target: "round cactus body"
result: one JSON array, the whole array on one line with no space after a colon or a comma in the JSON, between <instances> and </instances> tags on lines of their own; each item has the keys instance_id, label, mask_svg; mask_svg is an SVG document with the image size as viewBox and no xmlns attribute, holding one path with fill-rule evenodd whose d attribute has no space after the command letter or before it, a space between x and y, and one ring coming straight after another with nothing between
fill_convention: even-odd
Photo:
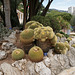
<instances>
[{"instance_id":1,"label":"round cactus body","mask_svg":"<svg viewBox=\"0 0 75 75\"><path fill-rule=\"evenodd\" d=\"M18 60L24 58L25 54L23 50L21 49L17 49L12 52L12 57L14 60Z\"/></svg>"},{"instance_id":2,"label":"round cactus body","mask_svg":"<svg viewBox=\"0 0 75 75\"><path fill-rule=\"evenodd\" d=\"M68 37L66 41L70 42L72 39L71 37Z\"/></svg>"},{"instance_id":3,"label":"round cactus body","mask_svg":"<svg viewBox=\"0 0 75 75\"><path fill-rule=\"evenodd\" d=\"M59 33L56 33L56 36L60 37L61 39L63 35Z\"/></svg>"},{"instance_id":4,"label":"round cactus body","mask_svg":"<svg viewBox=\"0 0 75 75\"><path fill-rule=\"evenodd\" d=\"M30 60L34 62L38 62L42 60L43 58L43 52L41 48L37 46L33 46L35 47L32 47L29 51L28 55Z\"/></svg>"},{"instance_id":5,"label":"round cactus body","mask_svg":"<svg viewBox=\"0 0 75 75\"><path fill-rule=\"evenodd\" d=\"M75 44L70 45L75 48Z\"/></svg>"},{"instance_id":6,"label":"round cactus body","mask_svg":"<svg viewBox=\"0 0 75 75\"><path fill-rule=\"evenodd\" d=\"M25 30L21 32L20 37L20 41L23 43L27 43L25 44L33 42L34 38L34 31L31 29L25 29Z\"/></svg>"},{"instance_id":7,"label":"round cactus body","mask_svg":"<svg viewBox=\"0 0 75 75\"><path fill-rule=\"evenodd\" d=\"M38 28L44 26L38 22L35 22L33 23L27 28L32 29Z\"/></svg>"},{"instance_id":8,"label":"round cactus body","mask_svg":"<svg viewBox=\"0 0 75 75\"><path fill-rule=\"evenodd\" d=\"M55 46L57 42L57 36L56 35L50 40L52 45Z\"/></svg>"},{"instance_id":9,"label":"round cactus body","mask_svg":"<svg viewBox=\"0 0 75 75\"><path fill-rule=\"evenodd\" d=\"M30 21L26 23L25 28L28 29L26 28L33 29L37 28L40 27L44 26L40 23L36 21Z\"/></svg>"},{"instance_id":10,"label":"round cactus body","mask_svg":"<svg viewBox=\"0 0 75 75\"><path fill-rule=\"evenodd\" d=\"M68 42L63 43L65 44L65 45L68 49L69 51L70 47L69 45Z\"/></svg>"},{"instance_id":11,"label":"round cactus body","mask_svg":"<svg viewBox=\"0 0 75 75\"><path fill-rule=\"evenodd\" d=\"M54 33L51 27L47 26L49 27L45 27L35 28L34 31L34 35L35 39L43 41L46 41L46 39L52 39L54 37Z\"/></svg>"},{"instance_id":12,"label":"round cactus body","mask_svg":"<svg viewBox=\"0 0 75 75\"><path fill-rule=\"evenodd\" d=\"M30 21L25 24L25 27L27 30L28 26L29 26L37 21Z\"/></svg>"},{"instance_id":13,"label":"round cactus body","mask_svg":"<svg viewBox=\"0 0 75 75\"><path fill-rule=\"evenodd\" d=\"M61 42L57 42L59 43L56 43L55 50L56 53L62 54L66 54L67 50L68 50L65 45L65 44Z\"/></svg>"}]
</instances>

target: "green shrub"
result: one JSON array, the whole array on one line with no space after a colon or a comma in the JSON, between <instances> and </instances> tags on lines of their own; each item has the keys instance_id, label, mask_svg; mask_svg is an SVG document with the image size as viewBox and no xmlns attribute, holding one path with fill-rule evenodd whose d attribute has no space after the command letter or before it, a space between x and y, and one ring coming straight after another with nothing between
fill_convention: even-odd
<instances>
[{"instance_id":1,"label":"green shrub","mask_svg":"<svg viewBox=\"0 0 75 75\"><path fill-rule=\"evenodd\" d=\"M57 19L51 16L45 16L47 17L41 16L35 16L31 18L33 19L32 20L40 22L42 24L44 25L42 26L48 26L52 27L54 32L59 32L61 28Z\"/></svg>"}]
</instances>

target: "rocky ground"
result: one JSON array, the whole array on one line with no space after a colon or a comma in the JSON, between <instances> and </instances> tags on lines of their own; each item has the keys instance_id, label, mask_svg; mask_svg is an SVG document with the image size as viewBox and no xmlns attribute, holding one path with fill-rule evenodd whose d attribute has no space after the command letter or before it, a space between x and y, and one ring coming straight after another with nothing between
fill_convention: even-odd
<instances>
[{"instance_id":1,"label":"rocky ground","mask_svg":"<svg viewBox=\"0 0 75 75\"><path fill-rule=\"evenodd\" d=\"M47 55L48 56L44 56L42 61L37 63L33 62L32 62L27 58L27 54L25 58L17 61L13 60L12 60L11 56L11 52L18 47L19 47L19 45L17 41L18 37L19 34L16 35L18 36L15 36L16 32L14 32L7 38L6 36L5 39L9 41L2 41L0 45L0 75L75 75L75 48L71 47L72 44L75 43L75 37L73 37L72 41L68 44L70 44L70 50L65 54L55 54L53 53L53 49L50 49ZM61 41L64 42L66 38L62 38ZM58 38L58 42L59 40L61 38Z\"/></svg>"}]
</instances>

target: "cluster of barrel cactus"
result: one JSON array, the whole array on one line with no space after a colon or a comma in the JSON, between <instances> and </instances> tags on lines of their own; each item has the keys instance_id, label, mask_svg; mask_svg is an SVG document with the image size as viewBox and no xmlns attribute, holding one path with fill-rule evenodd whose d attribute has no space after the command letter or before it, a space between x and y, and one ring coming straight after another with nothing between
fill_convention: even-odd
<instances>
[{"instance_id":1,"label":"cluster of barrel cactus","mask_svg":"<svg viewBox=\"0 0 75 75\"><path fill-rule=\"evenodd\" d=\"M62 54L66 54L67 52L70 48L68 44L69 43L57 42L54 50L55 50L56 53Z\"/></svg>"},{"instance_id":2,"label":"cluster of barrel cactus","mask_svg":"<svg viewBox=\"0 0 75 75\"><path fill-rule=\"evenodd\" d=\"M55 35L52 28L48 26L47 27L43 27L37 28L34 29L34 38L41 41L46 41L48 39L52 39L54 36Z\"/></svg>"}]
</instances>

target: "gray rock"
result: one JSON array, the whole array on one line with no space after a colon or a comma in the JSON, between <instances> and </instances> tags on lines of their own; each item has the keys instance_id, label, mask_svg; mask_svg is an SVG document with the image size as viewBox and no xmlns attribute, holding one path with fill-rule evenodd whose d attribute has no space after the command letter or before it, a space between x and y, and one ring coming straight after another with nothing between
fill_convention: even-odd
<instances>
[{"instance_id":1,"label":"gray rock","mask_svg":"<svg viewBox=\"0 0 75 75\"><path fill-rule=\"evenodd\" d=\"M49 68L45 67L45 68L41 70L39 74L42 75L51 75L51 70Z\"/></svg>"},{"instance_id":2,"label":"gray rock","mask_svg":"<svg viewBox=\"0 0 75 75\"><path fill-rule=\"evenodd\" d=\"M58 74L63 70L70 67L68 57L66 55L62 54L57 54L53 55L51 50L50 52L49 50L48 55L49 59L47 59L51 62L49 64L50 66L49 67L51 70L52 75L57 75ZM45 60L46 60L46 59L45 58Z\"/></svg>"},{"instance_id":3,"label":"gray rock","mask_svg":"<svg viewBox=\"0 0 75 75\"><path fill-rule=\"evenodd\" d=\"M40 63L36 63L35 66L35 71L41 75L51 75L51 71L48 67L47 68L43 62L38 62Z\"/></svg>"},{"instance_id":4,"label":"gray rock","mask_svg":"<svg viewBox=\"0 0 75 75\"><path fill-rule=\"evenodd\" d=\"M15 43L17 38L16 38L15 34L16 36L16 31L13 31L10 35L9 37L4 37L4 40L6 40L12 43Z\"/></svg>"},{"instance_id":5,"label":"gray rock","mask_svg":"<svg viewBox=\"0 0 75 75\"><path fill-rule=\"evenodd\" d=\"M0 49L0 60L5 59L7 57L7 53L5 51L1 51Z\"/></svg>"},{"instance_id":6,"label":"gray rock","mask_svg":"<svg viewBox=\"0 0 75 75\"><path fill-rule=\"evenodd\" d=\"M33 63L30 61L28 61L25 66L25 75L37 75L36 71L35 73L34 67L35 63L33 61Z\"/></svg>"},{"instance_id":7,"label":"gray rock","mask_svg":"<svg viewBox=\"0 0 75 75\"><path fill-rule=\"evenodd\" d=\"M2 65L1 63L1 68L4 74L5 75L22 75L20 71L16 68L11 66L11 65L7 63L3 63Z\"/></svg>"},{"instance_id":8,"label":"gray rock","mask_svg":"<svg viewBox=\"0 0 75 75\"><path fill-rule=\"evenodd\" d=\"M67 56L69 60L70 66L74 67L75 65L75 48L71 47L67 54Z\"/></svg>"},{"instance_id":9,"label":"gray rock","mask_svg":"<svg viewBox=\"0 0 75 75\"><path fill-rule=\"evenodd\" d=\"M3 73L4 72L0 71L0 75L3 75Z\"/></svg>"},{"instance_id":10,"label":"gray rock","mask_svg":"<svg viewBox=\"0 0 75 75\"><path fill-rule=\"evenodd\" d=\"M12 44L14 43L8 42L3 42L2 45L2 49L5 50L14 50L16 47Z\"/></svg>"},{"instance_id":11,"label":"gray rock","mask_svg":"<svg viewBox=\"0 0 75 75\"><path fill-rule=\"evenodd\" d=\"M24 70L25 66L25 65L27 62L27 60L25 59L21 59L23 60L14 61L16 62L12 63L12 66L18 68L20 70Z\"/></svg>"},{"instance_id":12,"label":"gray rock","mask_svg":"<svg viewBox=\"0 0 75 75\"><path fill-rule=\"evenodd\" d=\"M70 69L67 69L63 71L59 74L57 75L75 75L75 67L71 67Z\"/></svg>"}]
</instances>

